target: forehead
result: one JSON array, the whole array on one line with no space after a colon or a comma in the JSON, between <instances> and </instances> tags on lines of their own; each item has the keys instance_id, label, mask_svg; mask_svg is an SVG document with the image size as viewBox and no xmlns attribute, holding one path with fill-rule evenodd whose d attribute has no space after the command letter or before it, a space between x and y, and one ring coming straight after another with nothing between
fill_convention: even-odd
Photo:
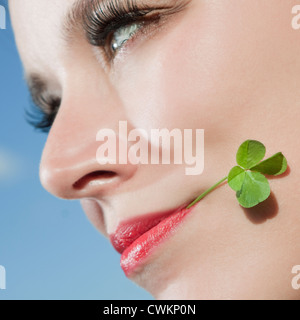
<instances>
[{"instance_id":1,"label":"forehead","mask_svg":"<svg viewBox=\"0 0 300 320\"><path fill-rule=\"evenodd\" d=\"M76 1L74 0L25 0L10 0L10 11L17 44L17 45L26 70L28 68L34 70L36 66L48 68L47 67L50 60L52 65L57 61L64 44L62 30L63 23L66 15Z\"/></svg>"}]
</instances>

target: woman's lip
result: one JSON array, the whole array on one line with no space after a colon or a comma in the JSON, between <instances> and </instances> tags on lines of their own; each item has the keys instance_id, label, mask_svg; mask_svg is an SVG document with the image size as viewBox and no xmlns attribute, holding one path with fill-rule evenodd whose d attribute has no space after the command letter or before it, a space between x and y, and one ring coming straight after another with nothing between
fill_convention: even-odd
<instances>
[{"instance_id":1,"label":"woman's lip","mask_svg":"<svg viewBox=\"0 0 300 320\"><path fill-rule=\"evenodd\" d=\"M132 219L128 221L121 223L118 227L115 233L110 236L110 240L112 244L117 251L122 254L133 242L145 233L160 223L161 221L182 209L182 207L180 208L158 213L153 213L141 216L142 217Z\"/></svg>"},{"instance_id":2,"label":"woman's lip","mask_svg":"<svg viewBox=\"0 0 300 320\"><path fill-rule=\"evenodd\" d=\"M118 252L122 253L121 260L121 266L126 275L129 276L137 267L141 265L146 258L153 252L153 250L165 240L169 238L175 230L193 208L187 209L185 206L178 209L156 214L147 215L141 219L129 221L120 225L117 230L110 238L113 245Z\"/></svg>"}]
</instances>

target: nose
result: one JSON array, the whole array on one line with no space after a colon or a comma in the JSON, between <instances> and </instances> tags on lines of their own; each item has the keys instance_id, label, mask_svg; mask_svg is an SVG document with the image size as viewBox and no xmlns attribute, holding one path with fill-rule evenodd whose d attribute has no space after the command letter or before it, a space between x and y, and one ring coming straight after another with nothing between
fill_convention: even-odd
<instances>
[{"instance_id":1,"label":"nose","mask_svg":"<svg viewBox=\"0 0 300 320\"><path fill-rule=\"evenodd\" d=\"M43 153L40 168L40 179L42 184L45 189L57 197L67 199L99 198L104 196L113 192L130 179L134 174L136 170L136 166L131 164L109 164L114 163L113 159L107 159L107 164L98 164L96 156L99 144L96 140L97 132L102 129L107 128L111 129L118 133L118 127L120 119L124 120L124 115L120 104L112 90L107 87L99 89L97 85L90 85L88 89L78 86L73 85L72 90L65 94L58 113L47 140Z\"/></svg>"}]
</instances>

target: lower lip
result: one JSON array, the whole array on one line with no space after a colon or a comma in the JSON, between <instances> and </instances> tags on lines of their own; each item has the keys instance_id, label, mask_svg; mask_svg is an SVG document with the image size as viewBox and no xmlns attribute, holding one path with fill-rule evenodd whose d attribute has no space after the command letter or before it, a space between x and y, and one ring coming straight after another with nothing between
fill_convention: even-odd
<instances>
[{"instance_id":1,"label":"lower lip","mask_svg":"<svg viewBox=\"0 0 300 320\"><path fill-rule=\"evenodd\" d=\"M123 253L121 257L121 266L126 276L128 277L141 266L154 250L171 236L179 225L180 225L188 214L193 208L188 209L183 209L175 213L162 221L157 225L145 233L132 243Z\"/></svg>"}]
</instances>

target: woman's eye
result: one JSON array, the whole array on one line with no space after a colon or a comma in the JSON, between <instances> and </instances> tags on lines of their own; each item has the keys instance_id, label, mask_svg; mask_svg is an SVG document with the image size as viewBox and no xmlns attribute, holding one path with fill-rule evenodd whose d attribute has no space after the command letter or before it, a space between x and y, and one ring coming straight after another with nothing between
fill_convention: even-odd
<instances>
[{"instance_id":1,"label":"woman's eye","mask_svg":"<svg viewBox=\"0 0 300 320\"><path fill-rule=\"evenodd\" d=\"M110 44L112 52L114 55L120 48L121 50L122 46L136 34L142 26L142 23L134 23L121 27L114 32L113 33Z\"/></svg>"}]
</instances>

